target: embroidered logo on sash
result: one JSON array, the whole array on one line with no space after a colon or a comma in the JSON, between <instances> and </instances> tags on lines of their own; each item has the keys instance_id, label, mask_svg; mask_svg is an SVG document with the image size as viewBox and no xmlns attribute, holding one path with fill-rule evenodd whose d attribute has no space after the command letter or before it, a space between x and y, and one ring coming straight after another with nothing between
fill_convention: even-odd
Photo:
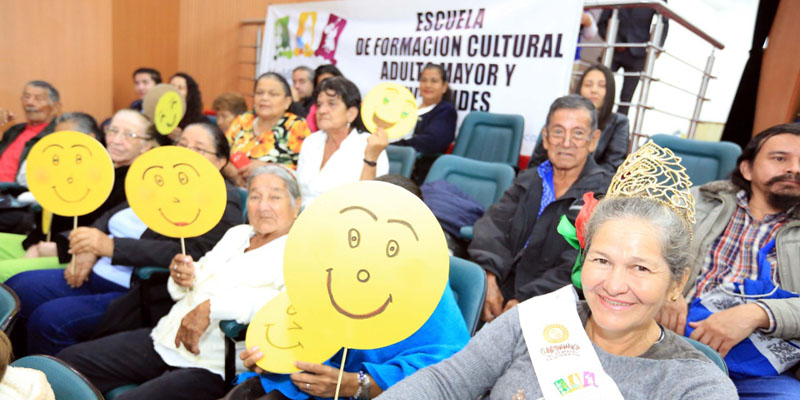
<instances>
[{"instance_id":1,"label":"embroidered logo on sash","mask_svg":"<svg viewBox=\"0 0 800 400\"><path fill-rule=\"evenodd\" d=\"M574 373L565 378L556 380L554 384L561 396L564 396L572 393L580 389L591 387L598 387L595 381L595 373L588 371L584 371L582 379L579 373Z\"/></svg>"},{"instance_id":2,"label":"embroidered logo on sash","mask_svg":"<svg viewBox=\"0 0 800 400\"><path fill-rule=\"evenodd\" d=\"M543 333L544 338L548 343L554 344L561 343L565 341L569 338L569 332L565 326L560 324L550 324L545 327Z\"/></svg>"}]
</instances>

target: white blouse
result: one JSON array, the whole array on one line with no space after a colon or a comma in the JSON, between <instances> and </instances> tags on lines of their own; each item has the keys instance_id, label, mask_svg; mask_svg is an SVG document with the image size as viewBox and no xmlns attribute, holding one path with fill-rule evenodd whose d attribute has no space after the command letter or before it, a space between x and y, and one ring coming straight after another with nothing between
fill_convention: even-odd
<instances>
[{"instance_id":1,"label":"white blouse","mask_svg":"<svg viewBox=\"0 0 800 400\"><path fill-rule=\"evenodd\" d=\"M155 349L165 363L173 367L202 368L224 377L224 335L218 326L221 320L235 320L240 323L248 323L253 315L284 288L283 273L283 258L286 236L279 237L262 246L247 252L254 231L251 225L239 225L229 229L213 249L195 263L195 282L191 289L178 286L171 277L168 281L168 290L175 303L168 314L161 318L151 333ZM195 356L182 345L176 349L174 342L183 317L206 300L210 300L210 324L200 338L199 344L200 354ZM241 361L236 356L237 372L245 371ZM244 350L244 342L237 343L237 354Z\"/></svg>"},{"instance_id":2,"label":"white blouse","mask_svg":"<svg viewBox=\"0 0 800 400\"><path fill-rule=\"evenodd\" d=\"M307 206L320 195L326 191L346 183L359 181L364 164L365 152L369 132L358 133L354 128L340 145L339 149L332 154L322 169L320 168L328 135L322 131L314 132L305 139L300 153L297 168L297 177L301 192L303 208ZM376 177L389 173L389 160L384 149L378 157L376 171Z\"/></svg>"}]
</instances>

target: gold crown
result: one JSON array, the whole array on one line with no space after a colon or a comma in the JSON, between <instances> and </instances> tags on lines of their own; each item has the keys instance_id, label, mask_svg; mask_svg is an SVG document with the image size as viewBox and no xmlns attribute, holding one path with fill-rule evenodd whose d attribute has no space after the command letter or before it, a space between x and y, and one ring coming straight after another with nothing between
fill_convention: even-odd
<instances>
[{"instance_id":1,"label":"gold crown","mask_svg":"<svg viewBox=\"0 0 800 400\"><path fill-rule=\"evenodd\" d=\"M667 206L679 215L685 222L691 236L693 226L695 222L695 200L689 190L692 184L684 168L680 163L681 159L674 154L670 149L661 147L650 141L629 156L618 169L606 193L606 197L642 197L655 200Z\"/></svg>"}]
</instances>

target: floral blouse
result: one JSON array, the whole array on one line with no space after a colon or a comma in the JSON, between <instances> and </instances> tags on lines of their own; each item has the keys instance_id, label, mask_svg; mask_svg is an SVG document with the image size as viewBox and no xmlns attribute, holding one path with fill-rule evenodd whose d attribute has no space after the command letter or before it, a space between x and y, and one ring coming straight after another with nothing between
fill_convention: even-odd
<instances>
[{"instance_id":1,"label":"floral blouse","mask_svg":"<svg viewBox=\"0 0 800 400\"><path fill-rule=\"evenodd\" d=\"M265 162L282 164L294 169L297 163L303 140L311 133L304 119L292 113L286 112L273 127L272 130L256 136L254 132L254 125L256 118L252 111L248 111L235 119L225 135L231 145L231 155L240 152L253 159Z\"/></svg>"}]
</instances>

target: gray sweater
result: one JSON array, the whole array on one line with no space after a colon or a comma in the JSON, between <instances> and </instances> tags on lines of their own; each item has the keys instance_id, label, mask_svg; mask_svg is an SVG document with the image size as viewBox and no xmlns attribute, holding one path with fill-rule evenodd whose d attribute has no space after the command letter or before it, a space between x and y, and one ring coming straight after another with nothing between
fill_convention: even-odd
<instances>
[{"instance_id":1,"label":"gray sweater","mask_svg":"<svg viewBox=\"0 0 800 400\"><path fill-rule=\"evenodd\" d=\"M509 400L520 389L524 389L525 400L537 400L542 396L520 327L518 314L516 306L479 331L465 348L450 358L421 370L393 386L378 398L382 400L404 399L474 399L491 390L490 399ZM725 400L738 399L737 391L727 376L714 364L682 338L668 330L664 330L664 337L639 357L627 357L612 355L595 346L596 351L606 372L613 378L625 399L670 399L680 399ZM583 301L578 308L581 319L585 322L591 312Z\"/></svg>"}]
</instances>

